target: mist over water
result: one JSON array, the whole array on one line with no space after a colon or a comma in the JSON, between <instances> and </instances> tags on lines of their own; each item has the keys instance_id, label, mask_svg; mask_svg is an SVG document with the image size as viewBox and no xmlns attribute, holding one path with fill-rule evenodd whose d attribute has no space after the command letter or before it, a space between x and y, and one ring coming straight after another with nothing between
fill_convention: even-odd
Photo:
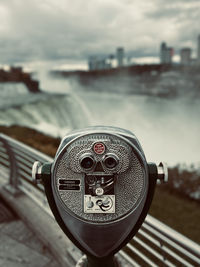
<instances>
[{"instance_id":1,"label":"mist over water","mask_svg":"<svg viewBox=\"0 0 200 267\"><path fill-rule=\"evenodd\" d=\"M163 160L171 164L179 162L196 162L200 161L200 141L199 136L200 126L199 122L200 106L200 101L195 100L191 102L185 99L171 100L167 100L162 98L134 95L122 95L90 93L80 93L82 99L86 104L92 115L92 124L100 124L117 126L131 130L138 138L141 143L148 160L156 161Z\"/></svg>"},{"instance_id":2,"label":"mist over water","mask_svg":"<svg viewBox=\"0 0 200 267\"><path fill-rule=\"evenodd\" d=\"M121 92L114 93L112 88L107 88L107 93L105 89L99 92L98 91L86 90L74 81L70 82L65 80L55 80L55 85L60 92L66 92L73 95L79 103L80 108L77 111L77 113L82 113L82 121L85 115L85 126L102 125L118 126L132 131L138 138L144 150L148 161L166 161L168 164L173 165L178 163L195 164L200 165L200 99L188 97L182 97L171 99L142 95L126 94L127 88L121 88ZM53 83L48 87L48 80L43 80L44 89L53 90Z\"/></svg>"},{"instance_id":3,"label":"mist over water","mask_svg":"<svg viewBox=\"0 0 200 267\"><path fill-rule=\"evenodd\" d=\"M191 97L163 98L152 96L129 94L126 86L116 93L113 87L100 90L89 90L80 86L76 81L72 81L61 79L53 79L41 72L39 78L42 90L49 94L42 94L36 97L26 95L19 97L20 101L17 101L17 106L4 106L0 113L0 124L9 125L16 124L31 127L53 136L63 136L68 132L75 128L81 128L96 125L101 125L116 126L130 130L137 136L142 146L148 161L165 161L170 165L181 163L200 165L200 99Z\"/></svg>"}]
</instances>

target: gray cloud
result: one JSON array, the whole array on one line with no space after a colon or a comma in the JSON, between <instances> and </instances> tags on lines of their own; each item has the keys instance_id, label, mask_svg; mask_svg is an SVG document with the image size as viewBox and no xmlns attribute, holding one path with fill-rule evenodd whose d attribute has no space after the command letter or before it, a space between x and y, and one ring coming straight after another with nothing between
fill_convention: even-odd
<instances>
[{"instance_id":1,"label":"gray cloud","mask_svg":"<svg viewBox=\"0 0 200 267\"><path fill-rule=\"evenodd\" d=\"M113 53L118 46L124 46L128 54L136 57L151 56L158 55L159 45L162 40L165 40L178 48L184 45L192 44L195 49L195 41L199 33L200 17L200 1L173 0L166 1L162 0L152 0L144 3L138 0L89 0L85 1L79 0L70 1L64 0L46 0L42 1L36 0L1 0L0 5L0 64L20 62L64 60L76 61L86 59L91 54Z\"/></svg>"}]
</instances>

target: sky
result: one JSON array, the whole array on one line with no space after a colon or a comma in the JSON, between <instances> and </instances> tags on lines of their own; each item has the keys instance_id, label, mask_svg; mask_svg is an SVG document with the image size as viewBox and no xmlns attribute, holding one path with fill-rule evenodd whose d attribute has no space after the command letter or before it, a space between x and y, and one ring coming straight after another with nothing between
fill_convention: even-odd
<instances>
[{"instance_id":1,"label":"sky","mask_svg":"<svg viewBox=\"0 0 200 267\"><path fill-rule=\"evenodd\" d=\"M197 38L200 33L200 0L149 0L147 1L137 0L44 0L0 0L0 66L5 65L21 65L32 68L44 66L49 66L49 68L69 68L82 69L86 68L89 55L105 55L114 54L117 47L124 47L127 57L132 58L130 62L158 62L160 43L164 41L175 49L175 58L178 58L179 50L183 47L191 47L193 52L193 57L196 57L197 47Z\"/></svg>"}]
</instances>

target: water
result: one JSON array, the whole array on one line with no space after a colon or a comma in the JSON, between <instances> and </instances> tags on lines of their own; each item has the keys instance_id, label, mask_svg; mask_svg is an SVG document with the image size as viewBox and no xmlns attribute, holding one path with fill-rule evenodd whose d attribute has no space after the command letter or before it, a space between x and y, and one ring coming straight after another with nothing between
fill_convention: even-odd
<instances>
[{"instance_id":1,"label":"water","mask_svg":"<svg viewBox=\"0 0 200 267\"><path fill-rule=\"evenodd\" d=\"M183 99L169 100L160 98L145 96L102 93L101 94L92 92L88 93L79 92L79 95L86 106L91 113L92 114L90 123L93 125L97 124L117 126L131 130L138 138L143 148L148 160L158 162L162 160L172 165L179 162L194 163L200 162L200 137L199 139L200 127L199 119L200 111L200 100Z\"/></svg>"},{"instance_id":2,"label":"water","mask_svg":"<svg viewBox=\"0 0 200 267\"><path fill-rule=\"evenodd\" d=\"M85 123L88 124L88 119L86 115L83 116L84 110L80 112L77 112L81 105L76 97L71 94L53 94L45 92L40 94L32 94L27 91L23 84L18 84L12 83L12 91L10 88L11 84L2 84L3 89L2 90L0 96L0 124L8 126L12 125L16 125L25 126L36 129L49 135L57 137L58 136L62 136L73 129L85 127ZM6 96L6 91L8 93Z\"/></svg>"},{"instance_id":3,"label":"water","mask_svg":"<svg viewBox=\"0 0 200 267\"><path fill-rule=\"evenodd\" d=\"M72 129L85 127L93 125L107 125L118 126L132 131L139 139L146 155L148 161L165 161L171 165L178 163L189 163L199 164L200 160L200 137L199 139L200 125L199 121L200 113L200 99L188 98L167 99L140 95L129 95L123 92L119 93L109 92L104 91L102 92L86 91L75 82L71 83L65 80L52 80L45 76L41 78L41 86L44 91L63 93L60 95L44 94L33 101L33 97L25 97L22 103L18 103L18 105L4 105L0 114L0 123L6 125L18 124L34 128L53 136L62 136ZM21 100L25 96L21 96Z\"/></svg>"}]
</instances>

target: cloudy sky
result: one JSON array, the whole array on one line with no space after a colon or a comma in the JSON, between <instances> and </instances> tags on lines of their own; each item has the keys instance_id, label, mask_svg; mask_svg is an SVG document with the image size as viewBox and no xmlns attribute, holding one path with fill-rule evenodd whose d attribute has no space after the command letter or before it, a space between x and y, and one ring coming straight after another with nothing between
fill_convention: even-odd
<instances>
[{"instance_id":1,"label":"cloudy sky","mask_svg":"<svg viewBox=\"0 0 200 267\"><path fill-rule=\"evenodd\" d=\"M133 57L133 61L142 60L148 58L153 60L157 58L159 54L159 47L162 40L166 41L169 46L173 46L177 55L181 47L190 46L193 50L193 56L196 57L197 41L197 37L200 33L200 0L149 0L147 1L137 0L44 0L0 0L0 65L4 65L17 64L21 63L26 66L37 66L44 63L53 67L66 66L71 66L84 67L90 55L114 53L117 47L123 46L129 57Z\"/></svg>"}]
</instances>

